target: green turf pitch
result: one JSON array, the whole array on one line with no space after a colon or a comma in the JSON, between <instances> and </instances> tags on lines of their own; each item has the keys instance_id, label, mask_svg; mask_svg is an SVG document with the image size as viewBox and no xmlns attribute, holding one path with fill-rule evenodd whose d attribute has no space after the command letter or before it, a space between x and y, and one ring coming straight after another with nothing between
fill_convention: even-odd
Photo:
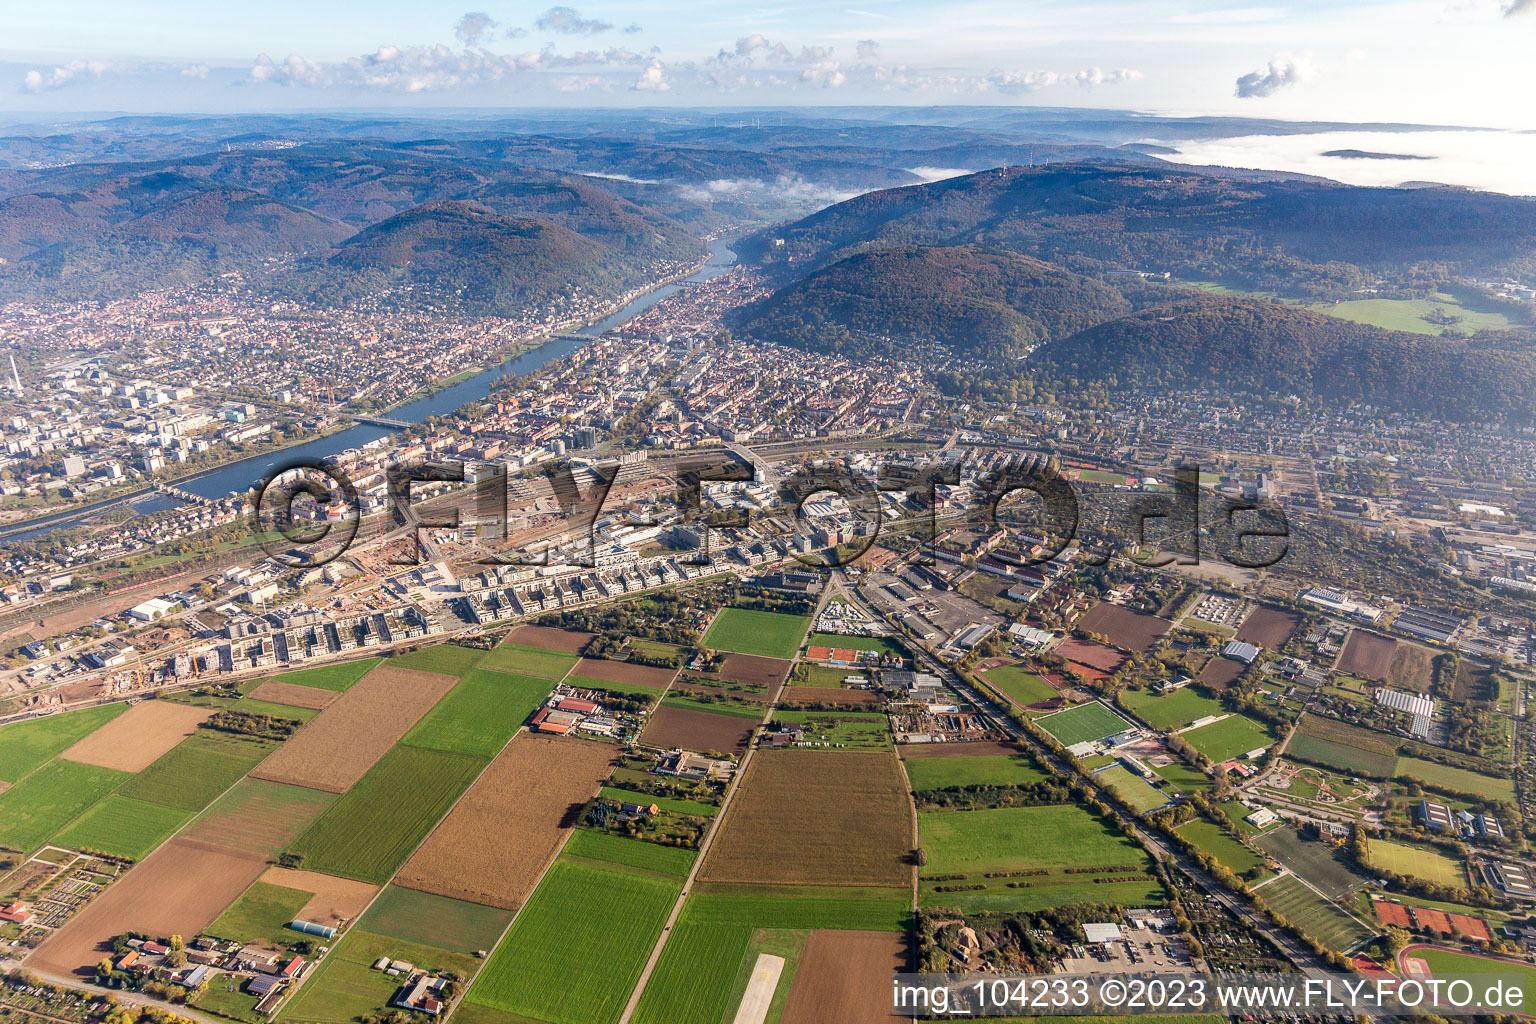
<instances>
[{"instance_id":1,"label":"green turf pitch","mask_svg":"<svg viewBox=\"0 0 1536 1024\"><path fill-rule=\"evenodd\" d=\"M1332 949L1342 952L1371 937L1373 932L1333 904L1327 901L1295 877L1282 876L1256 890L1256 895L1273 910L1310 935Z\"/></svg>"},{"instance_id":2,"label":"green turf pitch","mask_svg":"<svg viewBox=\"0 0 1536 1024\"><path fill-rule=\"evenodd\" d=\"M1080 743L1100 740L1131 728L1130 723L1114 713L1102 703L1093 701L1037 719L1037 724L1066 748Z\"/></svg>"},{"instance_id":3,"label":"green turf pitch","mask_svg":"<svg viewBox=\"0 0 1536 1024\"><path fill-rule=\"evenodd\" d=\"M1221 702L1206 696L1192 687L1185 686L1168 694L1154 694L1149 690L1123 690L1119 698L1123 706L1153 727L1165 731L1184 727L1202 718L1222 714L1224 710Z\"/></svg>"},{"instance_id":4,"label":"green turf pitch","mask_svg":"<svg viewBox=\"0 0 1536 1024\"><path fill-rule=\"evenodd\" d=\"M721 610L701 643L707 649L782 659L792 659L800 647L810 622L809 617L729 607Z\"/></svg>"},{"instance_id":5,"label":"green turf pitch","mask_svg":"<svg viewBox=\"0 0 1536 1024\"><path fill-rule=\"evenodd\" d=\"M1220 763L1240 756L1250 751L1268 746L1275 741L1263 725L1239 715L1233 715L1216 722L1179 734L1183 739L1213 762Z\"/></svg>"},{"instance_id":6,"label":"green turf pitch","mask_svg":"<svg viewBox=\"0 0 1536 1024\"><path fill-rule=\"evenodd\" d=\"M981 673L986 681L1022 708L1057 697L1057 691L1039 675L1028 671L1017 665L1003 665Z\"/></svg>"},{"instance_id":7,"label":"green turf pitch","mask_svg":"<svg viewBox=\"0 0 1536 1024\"><path fill-rule=\"evenodd\" d=\"M1145 812L1164 806L1169 802L1167 796L1155 787L1123 766L1116 765L1097 772L1094 777L1096 781L1112 790L1138 811Z\"/></svg>"}]
</instances>

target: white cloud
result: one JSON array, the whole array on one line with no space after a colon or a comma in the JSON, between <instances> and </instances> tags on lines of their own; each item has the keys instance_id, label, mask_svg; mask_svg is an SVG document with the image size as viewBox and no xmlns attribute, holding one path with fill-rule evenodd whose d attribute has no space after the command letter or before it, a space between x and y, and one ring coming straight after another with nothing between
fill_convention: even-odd
<instances>
[{"instance_id":1,"label":"white cloud","mask_svg":"<svg viewBox=\"0 0 1536 1024\"><path fill-rule=\"evenodd\" d=\"M880 45L877 40L869 39L863 39L856 42L856 56L861 60L871 60L878 56L880 52Z\"/></svg>"},{"instance_id":2,"label":"white cloud","mask_svg":"<svg viewBox=\"0 0 1536 1024\"><path fill-rule=\"evenodd\" d=\"M1270 96L1283 89L1290 88L1310 80L1313 70L1309 58L1279 54L1269 61L1267 67L1242 75L1236 80L1235 95L1239 98L1262 98Z\"/></svg>"},{"instance_id":3,"label":"white cloud","mask_svg":"<svg viewBox=\"0 0 1536 1024\"><path fill-rule=\"evenodd\" d=\"M154 61L128 61L74 60L51 68L29 70L23 76L20 87L23 92L38 94L65 88L86 81L102 80L106 78L166 74L188 79L206 79L210 68L201 64L176 64Z\"/></svg>"},{"instance_id":4,"label":"white cloud","mask_svg":"<svg viewBox=\"0 0 1536 1024\"><path fill-rule=\"evenodd\" d=\"M664 68L660 61L653 61L650 65L637 79L631 88L636 91L655 92L663 92L671 90L671 86Z\"/></svg>"},{"instance_id":5,"label":"white cloud","mask_svg":"<svg viewBox=\"0 0 1536 1024\"><path fill-rule=\"evenodd\" d=\"M613 28L613 24L596 19L583 18L577 10L568 6L556 6L549 9L535 21L535 27L541 30L563 34L590 35L605 32Z\"/></svg>"},{"instance_id":6,"label":"white cloud","mask_svg":"<svg viewBox=\"0 0 1536 1024\"><path fill-rule=\"evenodd\" d=\"M466 12L454 26L455 35L464 46L476 46L486 34L499 24L484 11L478 12Z\"/></svg>"}]
</instances>

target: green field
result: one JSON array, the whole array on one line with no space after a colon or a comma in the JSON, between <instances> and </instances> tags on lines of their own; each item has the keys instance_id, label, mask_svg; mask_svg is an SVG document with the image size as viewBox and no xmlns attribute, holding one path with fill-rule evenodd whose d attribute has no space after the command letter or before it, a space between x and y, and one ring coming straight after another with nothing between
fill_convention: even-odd
<instances>
[{"instance_id":1,"label":"green field","mask_svg":"<svg viewBox=\"0 0 1536 1024\"><path fill-rule=\"evenodd\" d=\"M1330 899L1337 899L1366 885L1369 880L1348 863L1343 855L1325 842L1305 838L1293 827L1287 825L1270 831L1255 839L1259 846L1282 864Z\"/></svg>"},{"instance_id":2,"label":"green field","mask_svg":"<svg viewBox=\"0 0 1536 1024\"><path fill-rule=\"evenodd\" d=\"M1249 879L1249 872L1258 872L1250 878L1255 881L1269 873L1264 867L1264 858L1233 838L1214 823L1203 819L1196 819L1176 828L1177 833L1193 844L1197 848L1209 854L1235 875Z\"/></svg>"},{"instance_id":3,"label":"green field","mask_svg":"<svg viewBox=\"0 0 1536 1024\"><path fill-rule=\"evenodd\" d=\"M654 804L663 810L680 814L704 817L713 817L720 811L717 806L687 799L651 795L645 793L610 787L603 787L599 793L601 797L620 802L629 802L649 805Z\"/></svg>"},{"instance_id":4,"label":"green field","mask_svg":"<svg viewBox=\"0 0 1536 1024\"><path fill-rule=\"evenodd\" d=\"M1105 705L1098 701L1094 701L1036 719L1036 723L1066 748L1083 742L1096 741L1116 734L1130 728L1130 723L1114 713Z\"/></svg>"},{"instance_id":5,"label":"green field","mask_svg":"<svg viewBox=\"0 0 1536 1024\"><path fill-rule=\"evenodd\" d=\"M1121 704L1156 729L1168 731L1184 727L1202 718L1222 714L1224 709L1220 701L1207 696L1193 687L1187 685L1167 694L1154 694L1149 690L1123 690L1119 696Z\"/></svg>"},{"instance_id":6,"label":"green field","mask_svg":"<svg viewBox=\"0 0 1536 1024\"><path fill-rule=\"evenodd\" d=\"M989 684L1022 708L1057 697L1057 691L1041 677L1017 665L1006 665L984 671L982 675Z\"/></svg>"},{"instance_id":7,"label":"green field","mask_svg":"<svg viewBox=\"0 0 1536 1024\"><path fill-rule=\"evenodd\" d=\"M1176 762L1153 769L1157 774L1184 793L1208 792L1214 789L1214 781L1198 769L1186 764Z\"/></svg>"},{"instance_id":8,"label":"green field","mask_svg":"<svg viewBox=\"0 0 1536 1024\"><path fill-rule=\"evenodd\" d=\"M553 689L549 680L480 669L471 671L408 732L401 742L408 745L489 758L494 757Z\"/></svg>"},{"instance_id":9,"label":"green field","mask_svg":"<svg viewBox=\"0 0 1536 1024\"><path fill-rule=\"evenodd\" d=\"M359 660L279 674L273 677L279 681L338 692L344 692L382 661L378 656Z\"/></svg>"},{"instance_id":10,"label":"green field","mask_svg":"<svg viewBox=\"0 0 1536 1024\"><path fill-rule=\"evenodd\" d=\"M893 639L812 632L807 642L807 646L823 646L833 648L846 648L862 652L872 650L906 659L912 656L899 641Z\"/></svg>"},{"instance_id":11,"label":"green field","mask_svg":"<svg viewBox=\"0 0 1536 1024\"><path fill-rule=\"evenodd\" d=\"M699 886L691 893L640 1000L633 1021L637 1024L717 1024L731 1020L739 1003L738 980L749 956L755 962L754 938L768 931L805 931L822 928L891 931L905 931L910 917L909 896L893 889L846 890L823 887L810 891L788 887Z\"/></svg>"},{"instance_id":12,"label":"green field","mask_svg":"<svg viewBox=\"0 0 1536 1024\"><path fill-rule=\"evenodd\" d=\"M128 704L119 702L68 713L60 713L7 725L0 729L0 782L15 782L126 710Z\"/></svg>"},{"instance_id":13,"label":"green field","mask_svg":"<svg viewBox=\"0 0 1536 1024\"><path fill-rule=\"evenodd\" d=\"M242 848L276 858L288 841L337 799L336 794L257 779L248 778L238 783L188 826L185 834L189 837L228 843L234 840Z\"/></svg>"},{"instance_id":14,"label":"green field","mask_svg":"<svg viewBox=\"0 0 1536 1024\"><path fill-rule=\"evenodd\" d=\"M904 764L913 792L920 792L956 787L991 785L995 786L1018 785L1044 781L1052 777L1035 765L1031 756L1022 753L1015 755L993 755L977 757L922 757L905 759Z\"/></svg>"},{"instance_id":15,"label":"green field","mask_svg":"<svg viewBox=\"0 0 1536 1024\"><path fill-rule=\"evenodd\" d=\"M487 963L466 997L475 1002L522 1016L565 1024L608 1024L619 1017L681 888L681 881L629 870L620 870L561 859L556 861Z\"/></svg>"},{"instance_id":16,"label":"green field","mask_svg":"<svg viewBox=\"0 0 1536 1024\"><path fill-rule=\"evenodd\" d=\"M281 945L300 939L300 934L285 928L314 895L304 891L257 881L252 884L229 908L206 929L207 933L219 938L242 943L262 941Z\"/></svg>"},{"instance_id":17,"label":"green field","mask_svg":"<svg viewBox=\"0 0 1536 1024\"><path fill-rule=\"evenodd\" d=\"M566 684L575 687L599 691L653 702L665 692L660 687L621 683L573 674L563 679Z\"/></svg>"},{"instance_id":18,"label":"green field","mask_svg":"<svg viewBox=\"0 0 1536 1024\"><path fill-rule=\"evenodd\" d=\"M1506 330L1514 326L1506 316L1498 312L1474 311L1460 304L1452 295L1436 293L1429 299L1369 299L1315 304L1309 307L1317 312L1358 323L1373 325L1387 329L1431 335L1438 335L1452 327L1463 331ZM1425 317L1434 317L1437 308L1459 321L1453 324L1441 324Z\"/></svg>"},{"instance_id":19,"label":"green field","mask_svg":"<svg viewBox=\"0 0 1536 1024\"><path fill-rule=\"evenodd\" d=\"M1116 765L1097 772L1094 777L1101 784L1111 789L1134 808L1143 813L1162 807L1169 802L1169 797L1164 793L1122 765Z\"/></svg>"},{"instance_id":20,"label":"green field","mask_svg":"<svg viewBox=\"0 0 1536 1024\"><path fill-rule=\"evenodd\" d=\"M200 728L123 785L121 795L188 811L200 810L241 779L277 746L276 742Z\"/></svg>"},{"instance_id":21,"label":"green field","mask_svg":"<svg viewBox=\"0 0 1536 1024\"><path fill-rule=\"evenodd\" d=\"M253 714L263 714L276 718L295 720L302 722L307 722L319 714L319 709L304 708L245 697L228 706Z\"/></svg>"},{"instance_id":22,"label":"green field","mask_svg":"<svg viewBox=\"0 0 1536 1024\"><path fill-rule=\"evenodd\" d=\"M1374 933L1335 905L1325 900L1299 880L1289 876L1282 876L1258 889L1257 894L1275 911L1330 948L1343 952L1370 938Z\"/></svg>"},{"instance_id":23,"label":"green field","mask_svg":"<svg viewBox=\"0 0 1536 1024\"><path fill-rule=\"evenodd\" d=\"M1525 996L1524 1005L1528 1008L1536 994L1536 966L1507 959L1493 959L1442 948L1417 948L1407 955L1424 960L1433 977L1439 979L1491 974L1517 978Z\"/></svg>"},{"instance_id":24,"label":"green field","mask_svg":"<svg viewBox=\"0 0 1536 1024\"><path fill-rule=\"evenodd\" d=\"M920 902L925 906L944 906L963 911L1000 910L1034 910L1077 903L1118 903L1129 906L1151 905L1164 898L1161 884L1152 875L1152 863L1145 852L1103 820L1076 805L1065 805L919 813L919 843L928 858L920 876L962 875L966 878L920 882ZM938 892L936 886L983 885L984 889ZM1102 871L1067 873L1067 868L1096 868ZM1095 883L1099 876L1132 880ZM1010 876L988 878L987 873Z\"/></svg>"},{"instance_id":25,"label":"green field","mask_svg":"<svg viewBox=\"0 0 1536 1024\"><path fill-rule=\"evenodd\" d=\"M1289 755L1299 760L1315 762L1341 771L1351 776L1364 775L1381 779L1393 778L1397 763L1396 740L1375 731L1356 727L1309 713L1304 717L1293 734L1287 749Z\"/></svg>"},{"instance_id":26,"label":"green field","mask_svg":"<svg viewBox=\"0 0 1536 1024\"><path fill-rule=\"evenodd\" d=\"M586 828L581 828L574 831L563 850L563 856L646 870L660 874L686 877L697 855L695 851L682 847L670 847Z\"/></svg>"},{"instance_id":27,"label":"green field","mask_svg":"<svg viewBox=\"0 0 1536 1024\"><path fill-rule=\"evenodd\" d=\"M783 659L794 659L811 621L809 617L728 607L721 610L702 640L702 646L711 650L732 652Z\"/></svg>"},{"instance_id":28,"label":"green field","mask_svg":"<svg viewBox=\"0 0 1536 1024\"><path fill-rule=\"evenodd\" d=\"M1369 839L1368 854L1371 865L1396 874L1413 877L1452 887L1464 887L1467 883L1466 871L1460 863L1430 848L1419 848L1379 839Z\"/></svg>"},{"instance_id":29,"label":"green field","mask_svg":"<svg viewBox=\"0 0 1536 1024\"><path fill-rule=\"evenodd\" d=\"M806 744L823 744L832 749L888 750L893 747L887 718L883 714L863 712L819 712L775 711L773 721L799 724L804 727Z\"/></svg>"},{"instance_id":30,"label":"green field","mask_svg":"<svg viewBox=\"0 0 1536 1024\"><path fill-rule=\"evenodd\" d=\"M53 835L119 786L129 777L127 773L55 758L0 795L0 843L22 851L30 851L51 839Z\"/></svg>"},{"instance_id":31,"label":"green field","mask_svg":"<svg viewBox=\"0 0 1536 1024\"><path fill-rule=\"evenodd\" d=\"M380 892L357 923L358 927L368 932L465 954L492 949L512 918L512 912L393 885L388 885Z\"/></svg>"},{"instance_id":32,"label":"green field","mask_svg":"<svg viewBox=\"0 0 1536 1024\"><path fill-rule=\"evenodd\" d=\"M322 961L316 972L284 1008L279 1019L284 1022L321 1022L335 1024L368 1017L383 1009L403 980L370 967L379 957L404 960L426 970L459 972L462 977L470 977L480 964L473 957L394 937L378 935L355 927L345 933L339 945Z\"/></svg>"},{"instance_id":33,"label":"green field","mask_svg":"<svg viewBox=\"0 0 1536 1024\"><path fill-rule=\"evenodd\" d=\"M303 868L376 883L385 883L484 767L484 759L398 745L383 756L355 785L332 804L292 846L290 851L304 855Z\"/></svg>"},{"instance_id":34,"label":"green field","mask_svg":"<svg viewBox=\"0 0 1536 1024\"><path fill-rule=\"evenodd\" d=\"M96 851L134 860L142 859L192 816L192 812L126 797L121 791L106 797L55 837L53 842L75 849Z\"/></svg>"},{"instance_id":35,"label":"green field","mask_svg":"<svg viewBox=\"0 0 1536 1024\"><path fill-rule=\"evenodd\" d=\"M1240 756L1252 750L1268 746L1275 741L1265 726L1240 715L1232 715L1217 722L1178 734L1213 762L1220 763Z\"/></svg>"},{"instance_id":36,"label":"green field","mask_svg":"<svg viewBox=\"0 0 1536 1024\"><path fill-rule=\"evenodd\" d=\"M563 652L503 643L486 654L481 667L507 673L544 678L555 681L562 679L580 659L578 655Z\"/></svg>"},{"instance_id":37,"label":"green field","mask_svg":"<svg viewBox=\"0 0 1536 1024\"><path fill-rule=\"evenodd\" d=\"M246 980L243 976L219 975L209 983L203 995L190 1004L210 1014L252 1024L261 1024L266 1020L265 1016L255 1013L255 1007L261 998L244 990ZM237 986L234 982L242 982Z\"/></svg>"},{"instance_id":38,"label":"green field","mask_svg":"<svg viewBox=\"0 0 1536 1024\"><path fill-rule=\"evenodd\" d=\"M1397 761L1394 777L1398 778L1409 777L1416 778L1432 787L1443 788L1456 793L1470 793L1487 799L1513 802L1515 798L1514 784L1510 778L1496 778L1467 770L1410 757L1404 756Z\"/></svg>"},{"instance_id":39,"label":"green field","mask_svg":"<svg viewBox=\"0 0 1536 1024\"><path fill-rule=\"evenodd\" d=\"M394 656L390 661L390 665L460 677L485 662L489 665L488 652L479 648L467 647L451 643L442 643L426 647L401 655Z\"/></svg>"}]
</instances>

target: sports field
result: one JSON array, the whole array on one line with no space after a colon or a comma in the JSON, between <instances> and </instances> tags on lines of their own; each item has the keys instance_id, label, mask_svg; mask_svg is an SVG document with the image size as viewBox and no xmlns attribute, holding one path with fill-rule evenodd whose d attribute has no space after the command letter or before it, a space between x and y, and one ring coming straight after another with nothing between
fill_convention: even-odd
<instances>
[{"instance_id":1,"label":"sports field","mask_svg":"<svg viewBox=\"0 0 1536 1024\"><path fill-rule=\"evenodd\" d=\"M1194 687L1185 686L1167 694L1155 694L1150 690L1125 690L1120 693L1120 701L1123 706L1153 727L1165 731L1181 728L1203 718L1222 714L1224 709L1220 701L1210 698Z\"/></svg>"},{"instance_id":2,"label":"sports field","mask_svg":"<svg viewBox=\"0 0 1536 1024\"><path fill-rule=\"evenodd\" d=\"M1507 958L1491 958L1437 947L1413 946L1404 951L1404 959L1412 958L1424 961L1434 978L1445 979L1471 975L1498 975L1518 978L1525 995L1525 1006L1529 1006L1532 998L1536 993L1536 967Z\"/></svg>"},{"instance_id":3,"label":"sports field","mask_svg":"<svg viewBox=\"0 0 1536 1024\"><path fill-rule=\"evenodd\" d=\"M939 757L907 759L903 762L914 792L918 792L957 787L990 785L995 786L1018 785L1047 780L1050 776L1035 765L1027 754L974 757Z\"/></svg>"},{"instance_id":4,"label":"sports field","mask_svg":"<svg viewBox=\"0 0 1536 1024\"><path fill-rule=\"evenodd\" d=\"M1417 779L1435 788L1441 788L1457 793L1469 793L1492 800L1515 801L1514 783L1508 778L1497 778L1450 766L1406 756L1398 759L1394 775L1398 778L1409 777Z\"/></svg>"},{"instance_id":5,"label":"sports field","mask_svg":"<svg viewBox=\"0 0 1536 1024\"><path fill-rule=\"evenodd\" d=\"M1282 876L1258 889L1257 894L1272 909L1330 948L1342 952L1371 937L1374 933L1335 905L1325 900L1299 880L1289 876Z\"/></svg>"},{"instance_id":6,"label":"sports field","mask_svg":"<svg viewBox=\"0 0 1536 1024\"><path fill-rule=\"evenodd\" d=\"M1025 707L1057 697L1057 691L1039 675L1028 671L1018 665L1002 665L995 668L987 669L981 673L986 681L1020 707Z\"/></svg>"},{"instance_id":7,"label":"sports field","mask_svg":"<svg viewBox=\"0 0 1536 1024\"><path fill-rule=\"evenodd\" d=\"M402 738L401 742L408 745L487 758L494 757L553 689L548 679L474 668Z\"/></svg>"},{"instance_id":8,"label":"sports field","mask_svg":"<svg viewBox=\"0 0 1536 1024\"><path fill-rule=\"evenodd\" d=\"M127 704L119 702L73 712L55 714L8 725L0 729L0 782L15 782L128 709Z\"/></svg>"},{"instance_id":9,"label":"sports field","mask_svg":"<svg viewBox=\"0 0 1536 1024\"><path fill-rule=\"evenodd\" d=\"M525 1017L567 1024L608 1024L617 1019L634 986L681 888L681 880L630 869L622 870L561 859L556 861L478 976L467 997L474 1002Z\"/></svg>"},{"instance_id":10,"label":"sports field","mask_svg":"<svg viewBox=\"0 0 1536 1024\"><path fill-rule=\"evenodd\" d=\"M746 985L746 975L766 937L821 929L906 931L910 917L910 893L897 889L834 889L798 890L786 887L697 886L691 894L638 1003L634 1024L720 1024L733 1018Z\"/></svg>"},{"instance_id":11,"label":"sports field","mask_svg":"<svg viewBox=\"0 0 1536 1024\"><path fill-rule=\"evenodd\" d=\"M702 647L718 651L727 651L780 659L792 659L798 651L811 621L809 617L729 607L721 610L702 640Z\"/></svg>"},{"instance_id":12,"label":"sports field","mask_svg":"<svg viewBox=\"0 0 1536 1024\"><path fill-rule=\"evenodd\" d=\"M487 763L483 759L399 745L388 753L346 793L336 800L292 846L290 851L304 855L304 868L377 883L385 883Z\"/></svg>"},{"instance_id":13,"label":"sports field","mask_svg":"<svg viewBox=\"0 0 1536 1024\"><path fill-rule=\"evenodd\" d=\"M1378 839L1369 839L1368 844L1368 856L1372 865L1395 874L1412 877L1450 887L1464 887L1467 881L1466 872L1460 863L1430 848L1420 848Z\"/></svg>"},{"instance_id":14,"label":"sports field","mask_svg":"<svg viewBox=\"0 0 1536 1024\"><path fill-rule=\"evenodd\" d=\"M1220 763L1240 756L1252 750L1269 746L1275 741L1265 726L1240 715L1232 715L1224 719L1180 734L1180 736L1213 762Z\"/></svg>"},{"instance_id":15,"label":"sports field","mask_svg":"<svg viewBox=\"0 0 1536 1024\"><path fill-rule=\"evenodd\" d=\"M1096 772L1094 778L1101 784L1111 789L1138 811L1145 812L1161 807L1169 802L1168 796L1123 766L1117 765Z\"/></svg>"},{"instance_id":16,"label":"sports field","mask_svg":"<svg viewBox=\"0 0 1536 1024\"><path fill-rule=\"evenodd\" d=\"M920 903L925 906L948 906L964 911L997 910L1032 910L1078 903L1120 903L1127 906L1148 905L1162 900L1162 887L1152 875L1153 867L1146 853L1105 821L1076 805L1062 805L919 813L919 843L928 860L920 870ZM965 876L938 879L933 876Z\"/></svg>"},{"instance_id":17,"label":"sports field","mask_svg":"<svg viewBox=\"0 0 1536 1024\"><path fill-rule=\"evenodd\" d=\"M1199 849L1209 854L1235 875L1243 878L1249 871L1264 870L1264 858L1233 838L1215 824L1203 819L1196 819L1176 828L1177 833Z\"/></svg>"},{"instance_id":18,"label":"sports field","mask_svg":"<svg viewBox=\"0 0 1536 1024\"><path fill-rule=\"evenodd\" d=\"M1257 845L1330 899L1338 899L1366 885L1369 880L1345 860L1344 856L1327 843L1305 838L1293 827L1287 825L1272 830L1256 838Z\"/></svg>"},{"instance_id":19,"label":"sports field","mask_svg":"<svg viewBox=\"0 0 1536 1024\"><path fill-rule=\"evenodd\" d=\"M1099 740L1131 728L1131 724L1113 712L1101 702L1092 701L1038 719L1037 723L1066 748L1080 743Z\"/></svg>"}]
</instances>

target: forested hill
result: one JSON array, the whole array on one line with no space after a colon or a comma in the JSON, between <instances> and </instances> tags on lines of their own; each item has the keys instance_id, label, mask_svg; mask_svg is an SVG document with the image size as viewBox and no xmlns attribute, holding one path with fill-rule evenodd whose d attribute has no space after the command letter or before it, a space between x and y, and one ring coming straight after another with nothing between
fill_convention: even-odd
<instances>
[{"instance_id":1,"label":"forested hill","mask_svg":"<svg viewBox=\"0 0 1536 1024\"><path fill-rule=\"evenodd\" d=\"M1290 180L1249 181L1174 167L1154 168L1088 163L992 170L924 185L870 192L789 224L755 233L737 251L787 281L861 250L911 244L940 245L975 244L1004 248L1090 274L1106 270L1167 271L1183 279L1211 279L1292 296L1347 297L1385 273L1406 285L1443 280L1448 273L1486 273L1536 263L1536 200L1455 189L1360 188L1325 182Z\"/></svg>"},{"instance_id":2,"label":"forested hill","mask_svg":"<svg viewBox=\"0 0 1536 1024\"><path fill-rule=\"evenodd\" d=\"M1029 364L1038 377L1068 384L1094 382L1175 389L1222 388L1268 397L1316 397L1335 402L1364 402L1384 410L1409 412L1455 421L1506 419L1527 423L1536 420L1536 354L1513 339L1463 341L1382 330L1275 303L1243 300L1193 299L1146 310L1092 327L1038 351Z\"/></svg>"},{"instance_id":3,"label":"forested hill","mask_svg":"<svg viewBox=\"0 0 1536 1024\"><path fill-rule=\"evenodd\" d=\"M399 308L434 306L459 309L472 315L512 315L574 293L617 294L625 283L624 262L612 248L547 221L502 216L471 202L432 201L363 229L333 251L305 258L271 281L272 291L327 305L348 305L363 301Z\"/></svg>"},{"instance_id":4,"label":"forested hill","mask_svg":"<svg viewBox=\"0 0 1536 1024\"><path fill-rule=\"evenodd\" d=\"M741 336L790 344L813 350L857 354L939 343L953 351L995 360L1019 359L1043 342L1071 335L1089 326L1128 313L1131 305L1116 291L1099 282L1025 256L968 247L900 246L886 250L858 254L830 265L740 311L732 327Z\"/></svg>"}]
</instances>

